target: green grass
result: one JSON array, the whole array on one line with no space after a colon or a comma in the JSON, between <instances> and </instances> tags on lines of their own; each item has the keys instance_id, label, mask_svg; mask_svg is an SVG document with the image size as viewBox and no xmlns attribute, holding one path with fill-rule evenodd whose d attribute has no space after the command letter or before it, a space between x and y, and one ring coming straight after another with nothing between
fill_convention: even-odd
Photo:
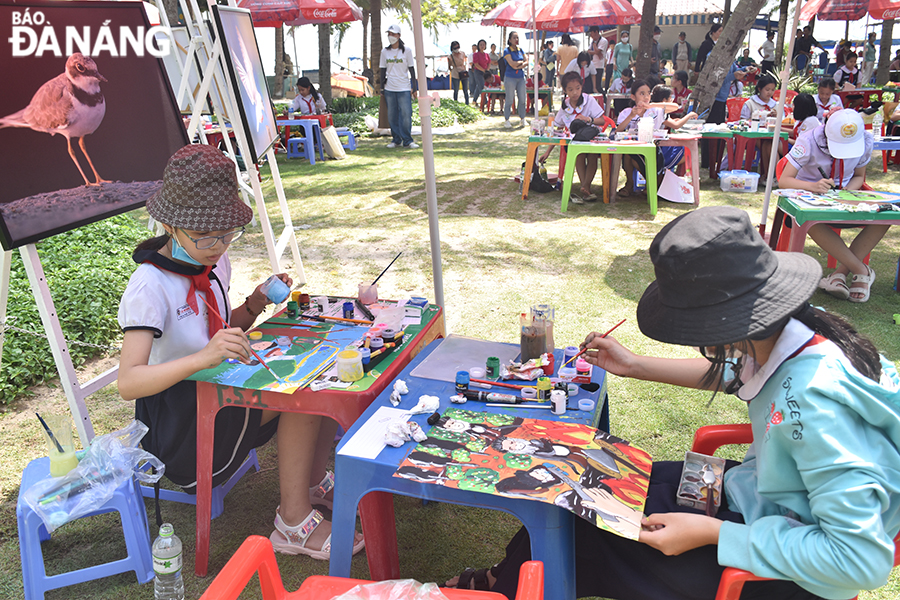
<instances>
[{"instance_id":1,"label":"green grass","mask_svg":"<svg viewBox=\"0 0 900 600\"><path fill-rule=\"evenodd\" d=\"M658 215L651 217L645 199L574 206L565 214L559 213L559 193L535 194L523 203L513 178L525 156L525 132L504 130L502 118L492 117L466 127L466 134L434 138L446 319L449 332L516 343L518 314L532 304L547 302L556 306L555 345L578 344L589 331L603 331L624 317L629 319L614 335L637 352L666 356L690 356L692 350L660 344L642 337L634 317L636 304L653 275L647 252L651 239L665 224L692 207L661 202ZM413 294L434 297L422 151L386 149L387 139L359 138L359 148L342 161L317 162L314 167L301 160L279 162L310 293L355 294L357 283L372 280L400 249L405 253L379 283L381 297L393 298ZM395 497L402 576L441 582L469 566L486 566L499 559L518 523L506 514ZM694 430L703 424L745 421L745 407L722 394L707 408L710 394L612 377L609 386L613 433L647 449L658 459L678 459L689 446ZM163 503L163 514L184 542L187 598L197 598L248 534L268 535L278 496L275 448L270 444L260 452L263 472L245 478L226 499L226 512L212 523L210 578L194 577L194 507ZM43 442L32 414L39 399L24 399L0 418L1 456L6 466L0 479L0 596L16 597L22 594L14 511L21 471L28 461L43 454ZM812 301L849 319L892 360L900 359L900 338L891 318L899 303L892 286L900 248L900 234L895 227L873 253L871 263L878 275L870 302L858 306L817 293ZM123 551L116 518L100 517L66 524L44 548L48 564L58 571ZM267 276L269 267L261 231L255 227L232 251L237 277L231 296L239 299ZM47 598L103 598L121 600L147 598L152 591L128 574L51 592ZM133 414L132 404L120 400L113 385L90 398L88 404L96 430L101 433L123 426ZM760 218L763 194L723 194L715 183L703 179L701 205L731 205L747 210L755 222ZM295 590L306 576L327 573L327 564L302 557L278 556L286 588ZM898 171L881 174L879 153L867 173L875 189L900 190ZM264 191L275 228L281 227L274 188L264 168ZM900 576L895 575L886 589L861 595L864 600L894 598L900 588ZM62 393L53 389L37 410L66 408ZM364 553L353 560L352 576L369 577ZM810 243L805 251L825 264L823 253ZM259 598L259 590L250 590L244 597Z\"/></svg>"}]
</instances>

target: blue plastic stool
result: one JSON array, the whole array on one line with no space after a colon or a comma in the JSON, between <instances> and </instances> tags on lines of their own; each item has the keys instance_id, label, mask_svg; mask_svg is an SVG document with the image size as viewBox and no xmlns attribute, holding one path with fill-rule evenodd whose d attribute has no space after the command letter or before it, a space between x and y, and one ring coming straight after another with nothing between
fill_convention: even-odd
<instances>
[{"instance_id":1,"label":"blue plastic stool","mask_svg":"<svg viewBox=\"0 0 900 600\"><path fill-rule=\"evenodd\" d=\"M288 140L288 149L287 154L288 158L305 158L309 161L311 165L315 165L315 156L314 145L311 139L297 137L293 137Z\"/></svg>"},{"instance_id":2,"label":"blue plastic stool","mask_svg":"<svg viewBox=\"0 0 900 600\"><path fill-rule=\"evenodd\" d=\"M49 477L49 458L45 457L31 461L23 472L16 510L25 600L42 600L46 591L134 570L139 583L147 583L153 580L154 575L149 528L145 507L137 481L133 478L116 489L112 499L86 517L115 511L119 512L126 542L127 558L51 576L47 576L40 542L49 540L50 536L40 518L23 499L23 494L34 484Z\"/></svg>"},{"instance_id":3,"label":"blue plastic stool","mask_svg":"<svg viewBox=\"0 0 900 600\"><path fill-rule=\"evenodd\" d=\"M347 139L346 143L342 143L343 148L350 150L355 150L357 147L356 139L352 131L348 128L337 128L336 132L339 138L343 138L346 137Z\"/></svg>"},{"instance_id":4,"label":"blue plastic stool","mask_svg":"<svg viewBox=\"0 0 900 600\"><path fill-rule=\"evenodd\" d=\"M237 471L224 483L212 489L211 510L211 519L214 519L224 511L224 499L227 494L241 478L245 474L252 468L258 472L260 468L257 456L256 449L252 449L248 456ZM180 491L165 489L161 488L159 498L163 500L187 504L196 505L196 495ZM144 497L155 498L154 486L141 485L141 490Z\"/></svg>"}]
</instances>

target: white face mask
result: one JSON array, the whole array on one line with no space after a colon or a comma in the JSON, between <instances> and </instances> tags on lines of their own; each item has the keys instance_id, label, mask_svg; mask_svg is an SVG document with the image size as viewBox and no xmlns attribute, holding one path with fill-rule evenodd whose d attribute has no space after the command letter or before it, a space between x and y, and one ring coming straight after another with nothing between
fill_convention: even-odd
<instances>
[{"instance_id":1,"label":"white face mask","mask_svg":"<svg viewBox=\"0 0 900 600\"><path fill-rule=\"evenodd\" d=\"M399 35L390 34L389 33L388 38L392 45L393 44L399 41L400 37Z\"/></svg>"},{"instance_id":2,"label":"white face mask","mask_svg":"<svg viewBox=\"0 0 900 600\"><path fill-rule=\"evenodd\" d=\"M622 42L624 43L628 43L629 39L629 37L627 36L623 36L622 38Z\"/></svg>"},{"instance_id":3,"label":"white face mask","mask_svg":"<svg viewBox=\"0 0 900 600\"><path fill-rule=\"evenodd\" d=\"M659 41L659 40L661 36L660 34L655 34L653 37L654 41Z\"/></svg>"}]
</instances>

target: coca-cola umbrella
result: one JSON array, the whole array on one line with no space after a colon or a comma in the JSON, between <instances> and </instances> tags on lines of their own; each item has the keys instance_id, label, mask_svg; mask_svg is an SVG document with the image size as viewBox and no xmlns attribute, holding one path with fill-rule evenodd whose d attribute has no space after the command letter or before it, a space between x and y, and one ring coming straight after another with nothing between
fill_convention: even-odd
<instances>
[{"instance_id":1,"label":"coca-cola umbrella","mask_svg":"<svg viewBox=\"0 0 900 600\"><path fill-rule=\"evenodd\" d=\"M886 20L900 18L900 3L896 0L811 0L804 5L800 15L800 21L809 21L815 18L819 20L830 20L853 21L861 19L868 13L874 20Z\"/></svg>"},{"instance_id":2,"label":"coca-cola umbrella","mask_svg":"<svg viewBox=\"0 0 900 600\"><path fill-rule=\"evenodd\" d=\"M532 24L533 6L532 0L508 0L486 13L481 22L482 26L519 27L523 28L526 27L530 28ZM539 8L543 3L543 0L536 3Z\"/></svg>"},{"instance_id":3,"label":"coca-cola umbrella","mask_svg":"<svg viewBox=\"0 0 900 600\"><path fill-rule=\"evenodd\" d=\"M581 32L587 26L605 26L638 24L641 20L641 14L627 0L549 0L537 11L536 24L537 29L549 31L558 31Z\"/></svg>"},{"instance_id":4,"label":"coca-cola umbrella","mask_svg":"<svg viewBox=\"0 0 900 600\"><path fill-rule=\"evenodd\" d=\"M295 25L348 22L362 19L362 10L351 0L240 0L237 6L250 10L253 25L257 27L279 27L283 25Z\"/></svg>"}]
</instances>

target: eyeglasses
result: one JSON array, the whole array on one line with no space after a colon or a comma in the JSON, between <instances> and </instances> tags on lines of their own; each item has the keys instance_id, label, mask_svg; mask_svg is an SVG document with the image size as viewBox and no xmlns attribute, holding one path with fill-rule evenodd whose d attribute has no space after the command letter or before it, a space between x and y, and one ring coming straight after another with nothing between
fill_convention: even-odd
<instances>
[{"instance_id":1,"label":"eyeglasses","mask_svg":"<svg viewBox=\"0 0 900 600\"><path fill-rule=\"evenodd\" d=\"M229 245L241 237L245 233L245 229L243 228L218 236L204 236L196 239L192 237L183 229L182 230L187 237L194 243L196 248L200 250L210 249L220 241L225 245Z\"/></svg>"}]
</instances>

